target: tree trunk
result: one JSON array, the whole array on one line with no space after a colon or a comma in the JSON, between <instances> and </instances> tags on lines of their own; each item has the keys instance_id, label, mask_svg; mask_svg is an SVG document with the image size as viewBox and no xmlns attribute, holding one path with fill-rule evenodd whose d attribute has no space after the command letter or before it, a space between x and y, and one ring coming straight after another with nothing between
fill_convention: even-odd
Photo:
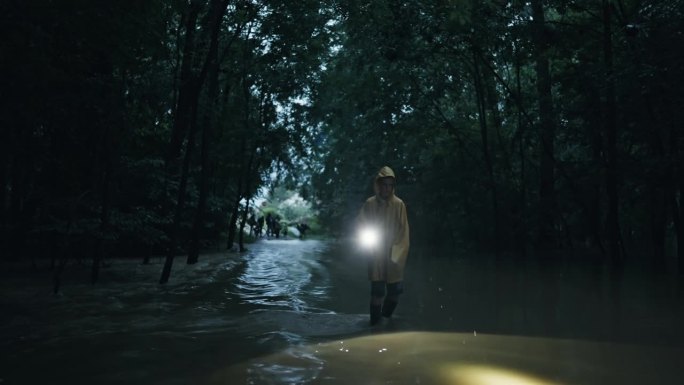
<instances>
[{"instance_id":1,"label":"tree trunk","mask_svg":"<svg viewBox=\"0 0 684 385\"><path fill-rule=\"evenodd\" d=\"M228 230L227 249L232 249L235 238L237 220L239 216L239 205L243 195L243 189L242 191L243 181L243 175L240 175L236 194L236 198L231 215ZM241 153L244 154L244 151Z\"/></svg>"},{"instance_id":2,"label":"tree trunk","mask_svg":"<svg viewBox=\"0 0 684 385\"><path fill-rule=\"evenodd\" d=\"M601 235L601 185L602 183L598 174L592 179L591 188L591 193L587 216L588 224L588 236L590 240L590 246L599 248L601 252L601 260L605 259L605 250ZM604 165L603 156L603 139L599 128L595 127L596 129L592 130L592 162L597 170L602 170ZM600 105L600 100L595 100L596 105ZM592 96L592 99L599 99Z\"/></svg>"},{"instance_id":3,"label":"tree trunk","mask_svg":"<svg viewBox=\"0 0 684 385\"><path fill-rule=\"evenodd\" d=\"M665 258L665 249L667 218L666 212L668 205L667 193L657 186L651 186L649 190L650 204L650 227L653 261L653 269L656 271L664 271L666 263Z\"/></svg>"},{"instance_id":4,"label":"tree trunk","mask_svg":"<svg viewBox=\"0 0 684 385\"><path fill-rule=\"evenodd\" d=\"M537 91L539 110L539 160L540 168L539 181L538 234L537 245L540 250L547 250L556 248L557 244L555 234L555 169L554 160L555 156L554 143L555 129L549 60L547 54L548 43L545 31L546 26L543 6L541 0L532 0L531 4L533 15L533 41L535 45L535 67L537 78ZM542 315L547 334L554 334L557 330L556 310L559 290L558 284L557 261L548 253L539 253L538 260L541 275L543 308Z\"/></svg>"},{"instance_id":5,"label":"tree trunk","mask_svg":"<svg viewBox=\"0 0 684 385\"><path fill-rule=\"evenodd\" d=\"M7 251L9 251L8 242L10 238L8 233L9 225L9 209L6 203L8 195L7 186L9 186L9 172L12 158L11 153L12 147L11 140L12 136L9 123L4 121L5 116L0 123L5 128L0 130L0 249L5 250L2 259L9 258Z\"/></svg>"},{"instance_id":6,"label":"tree trunk","mask_svg":"<svg viewBox=\"0 0 684 385\"><path fill-rule=\"evenodd\" d=\"M248 216L250 209L251 198L247 200L246 205L243 211L240 226L238 238L239 237L238 243L239 245L239 250L240 252L244 252L247 250L244 245L244 231Z\"/></svg>"},{"instance_id":7,"label":"tree trunk","mask_svg":"<svg viewBox=\"0 0 684 385\"><path fill-rule=\"evenodd\" d=\"M539 133L540 143L539 153L540 161L539 208L538 245L543 249L555 247L554 224L555 220L554 161L555 156L554 147L555 126L554 119L549 62L547 55L547 48L548 44L545 32L545 19L543 6L541 0L532 0L531 4L533 13L533 36L535 47L538 101L539 105L540 127Z\"/></svg>"},{"instance_id":8,"label":"tree trunk","mask_svg":"<svg viewBox=\"0 0 684 385\"><path fill-rule=\"evenodd\" d=\"M174 122L174 127L167 162L167 167L176 158L184 138L183 133L187 132L187 145L182 167L173 224L169 238L169 248L160 280L161 284L166 283L169 279L175 253L184 207L192 150L194 146L198 105L201 90L212 62L216 60L216 56L218 33L221 27L222 11L221 6L227 6L227 0L212 0L209 13L206 18L205 31L209 31L211 37L210 46L203 60L200 73L196 75L191 71L198 45L195 41L193 31L197 22L197 15L201 6L199 1L191 1L186 29L186 43L181 71L181 80L177 110Z\"/></svg>"},{"instance_id":9,"label":"tree trunk","mask_svg":"<svg viewBox=\"0 0 684 385\"><path fill-rule=\"evenodd\" d=\"M69 216L63 234L57 235L58 239L62 238L62 242L58 246L54 255L55 257L52 264L53 272L53 294L57 294L61 287L62 274L72 252L72 245L71 229L73 221L73 214L71 206L69 209Z\"/></svg>"},{"instance_id":10,"label":"tree trunk","mask_svg":"<svg viewBox=\"0 0 684 385\"><path fill-rule=\"evenodd\" d=\"M187 147L185 151L180 183L178 189L177 199L171 231L169 238L169 244L166 257L165 262L160 280L160 284L166 283L169 279L178 241L180 226L182 219L182 213L184 208L187 184L189 176L189 170L192 152L195 140L195 125L193 124L190 129Z\"/></svg>"},{"instance_id":11,"label":"tree trunk","mask_svg":"<svg viewBox=\"0 0 684 385\"><path fill-rule=\"evenodd\" d=\"M615 82L613 70L613 63L611 29L611 3L607 0L602 0L603 18L603 49L606 80L605 118L605 126L606 180L606 189L608 201L607 226L610 259L615 268L622 264L622 259L620 243L619 214L618 210L619 204L617 180L617 140Z\"/></svg>"},{"instance_id":12,"label":"tree trunk","mask_svg":"<svg viewBox=\"0 0 684 385\"><path fill-rule=\"evenodd\" d=\"M672 191L671 195L673 216L677 220L674 224L676 235L676 253L678 265L677 271L680 275L684 275L684 173L684 154L681 149L684 149L684 134L681 129L681 123L684 116L681 111L680 105L673 101L670 105L670 110L674 112L670 127L669 141L671 146L669 152L674 163L672 168L671 179ZM680 279L680 285L684 284L684 280Z\"/></svg>"},{"instance_id":13,"label":"tree trunk","mask_svg":"<svg viewBox=\"0 0 684 385\"><path fill-rule=\"evenodd\" d=\"M247 175L245 170L244 161L241 161L240 166L240 170L236 195L236 199L233 208L229 225L228 232L227 249L231 249L235 240L237 220L240 214L239 209L240 202L245 194L246 189L243 189ZM240 159L244 159L246 152L246 140L244 137L241 142Z\"/></svg>"},{"instance_id":14,"label":"tree trunk","mask_svg":"<svg viewBox=\"0 0 684 385\"><path fill-rule=\"evenodd\" d=\"M102 197L100 217L100 233L96 242L96 248L91 270L91 283L95 284L98 279L103 257L105 240L109 229L110 205L110 193L109 189L112 171L111 168L111 163L109 145L107 142L107 132L105 132L104 139L104 147L105 167L102 184Z\"/></svg>"},{"instance_id":15,"label":"tree trunk","mask_svg":"<svg viewBox=\"0 0 684 385\"><path fill-rule=\"evenodd\" d=\"M486 167L487 172L492 204L492 215L494 227L494 233L487 236L488 239L500 240L499 228L498 201L496 183L494 175L492 159L490 151L489 136L487 121L484 83L483 82L479 67L480 56L477 52L477 48L473 46L473 72L476 95L480 128L480 134L482 142L483 159ZM493 242L496 253L499 251L499 242Z\"/></svg>"},{"instance_id":16,"label":"tree trunk","mask_svg":"<svg viewBox=\"0 0 684 385\"><path fill-rule=\"evenodd\" d=\"M218 39L223 13L228 4L229 0L212 0L207 14L203 21L201 31L203 32L199 38L195 37L198 15L202 7L202 1L192 0L189 5L185 29L186 33L183 49L182 62L179 76L180 80L178 98L174 117L174 121L167 159L167 165L179 156L183 142L191 125L197 123L193 120L196 115L197 104L203 84L212 65L216 61L218 49ZM201 62L196 63L202 45L209 36L209 42L207 51ZM192 72L195 67L200 67L199 73Z\"/></svg>"},{"instance_id":17,"label":"tree trunk","mask_svg":"<svg viewBox=\"0 0 684 385\"><path fill-rule=\"evenodd\" d=\"M617 173L617 140L615 83L613 67L611 20L612 7L609 0L602 0L603 32L603 53L605 69L606 89L604 108L605 114L604 130L605 134L606 176L606 190L608 202L608 211L606 220L609 256L610 260L610 273L611 313L613 330L619 330L622 319L621 292L623 277L623 261L619 225Z\"/></svg>"},{"instance_id":18,"label":"tree trunk","mask_svg":"<svg viewBox=\"0 0 684 385\"><path fill-rule=\"evenodd\" d=\"M209 119L205 119L203 127L201 143L201 164L199 194L192 231L187 260L187 264L193 264L198 262L201 236L208 193L209 179L209 171L208 158L211 123L209 123Z\"/></svg>"},{"instance_id":19,"label":"tree trunk","mask_svg":"<svg viewBox=\"0 0 684 385\"><path fill-rule=\"evenodd\" d=\"M514 232L521 258L526 260L527 252L528 222L525 215L527 206L526 160L525 141L525 127L524 110L518 103L517 120L518 151L520 160L520 170L519 177L520 181L519 190L519 199L520 203L515 220L517 224L517 228ZM518 100L522 93L521 70L520 60L516 58L519 54L516 53L515 69L516 77L516 94Z\"/></svg>"},{"instance_id":20,"label":"tree trunk","mask_svg":"<svg viewBox=\"0 0 684 385\"><path fill-rule=\"evenodd\" d=\"M198 202L195 215L187 260L187 264L193 264L198 262L200 245L201 229L203 225L209 186L209 157L211 137L211 133L216 120L212 118L215 111L218 95L218 33L212 35L212 39L208 56L209 70L209 80L207 96L209 100L209 107L204 109L203 116L201 147L201 164L199 193Z\"/></svg>"},{"instance_id":21,"label":"tree trunk","mask_svg":"<svg viewBox=\"0 0 684 385\"><path fill-rule=\"evenodd\" d=\"M676 240L676 252L678 264L678 268L677 270L680 275L684 275L684 225L683 221L684 219L684 179L681 179L677 186L679 190L674 192L672 197L673 217ZM681 171L679 171L679 178L682 178ZM681 168L682 161L680 161L679 163Z\"/></svg>"},{"instance_id":22,"label":"tree trunk","mask_svg":"<svg viewBox=\"0 0 684 385\"><path fill-rule=\"evenodd\" d=\"M11 164L9 172L9 187L8 196L2 204L8 203L7 218L8 226L6 228L8 248L3 251L8 260L20 260L25 251L26 239L29 229L31 216L28 199L30 187L30 181L33 177L35 171L34 164L34 158L35 154L32 150L31 133L27 126L21 126L16 134L17 138L16 148L13 148L14 156L11 160ZM6 189L5 184L1 188Z\"/></svg>"},{"instance_id":23,"label":"tree trunk","mask_svg":"<svg viewBox=\"0 0 684 385\"><path fill-rule=\"evenodd\" d=\"M185 18L185 39L183 45L182 59L179 76L178 97L174 113L174 122L166 162L168 167L178 157L190 123L190 119L193 103L196 102L198 85L192 72L194 59L196 52L195 32L197 28L197 20L199 12L201 8L201 2L197 0L192 0L189 5L187 18Z\"/></svg>"},{"instance_id":24,"label":"tree trunk","mask_svg":"<svg viewBox=\"0 0 684 385\"><path fill-rule=\"evenodd\" d=\"M186 131L188 133L188 142L186 147L177 195L173 222L170 230L167 254L159 283L164 285L169 279L175 255L178 234L184 206L185 194L192 151L194 144L194 131L194 126L192 116L196 114L196 109L198 101L200 84L192 72L192 66L196 52L196 44L194 36L199 12L201 6L199 1L191 1L189 5L189 13L185 27L186 33L181 68L178 100L174 116L174 125L166 164L169 168L174 162L180 152Z\"/></svg>"},{"instance_id":25,"label":"tree trunk","mask_svg":"<svg viewBox=\"0 0 684 385\"><path fill-rule=\"evenodd\" d=\"M242 215L242 221L240 226L239 239L239 249L241 253L247 250L244 246L244 228L247 220L250 204L251 198L247 200L245 209ZM254 161L256 154L256 144L255 148L251 151L245 174L246 182L245 191L250 194L251 188L251 180L250 176L252 172L254 165Z\"/></svg>"},{"instance_id":26,"label":"tree trunk","mask_svg":"<svg viewBox=\"0 0 684 385\"><path fill-rule=\"evenodd\" d=\"M673 206L677 220L675 224L676 238L677 242L676 244L678 264L678 271L680 275L684 275L684 194L684 156L679 149L684 140L681 136L682 134L673 127L672 130L672 136L675 141L673 142L680 145L680 146L674 145L672 151L675 155L676 163L674 174L674 183L676 187L673 198Z\"/></svg>"},{"instance_id":27,"label":"tree trunk","mask_svg":"<svg viewBox=\"0 0 684 385\"><path fill-rule=\"evenodd\" d=\"M228 236L226 247L228 250L232 249L235 239L237 222L239 215L239 203L241 199L241 196L239 196L234 204L229 223Z\"/></svg>"}]
</instances>

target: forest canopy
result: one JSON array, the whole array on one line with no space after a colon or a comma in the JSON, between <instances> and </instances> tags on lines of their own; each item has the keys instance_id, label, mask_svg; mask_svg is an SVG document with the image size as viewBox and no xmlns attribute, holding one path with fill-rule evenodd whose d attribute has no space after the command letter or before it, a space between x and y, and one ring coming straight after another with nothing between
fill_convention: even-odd
<instances>
[{"instance_id":1,"label":"forest canopy","mask_svg":"<svg viewBox=\"0 0 684 385\"><path fill-rule=\"evenodd\" d=\"M243 242L244 224L263 188L294 190L320 214L316 221L331 234L343 235L364 199L372 193L371 177L382 165L390 165L397 175L397 194L406 202L415 246L525 252L530 250L589 249L617 265L630 255L648 258L656 269L665 268L669 256L678 258L680 272L684 272L683 192L684 188L684 94L684 0L559 0L507 1L443 0L299 1L273 0L25 1L11 0L1 2L0 86L0 243L5 261L47 256L57 262L75 258L92 258L94 281L103 256L145 257L154 254L168 255L161 281L166 281L174 255L185 254L192 264L206 244Z\"/></svg>"}]
</instances>

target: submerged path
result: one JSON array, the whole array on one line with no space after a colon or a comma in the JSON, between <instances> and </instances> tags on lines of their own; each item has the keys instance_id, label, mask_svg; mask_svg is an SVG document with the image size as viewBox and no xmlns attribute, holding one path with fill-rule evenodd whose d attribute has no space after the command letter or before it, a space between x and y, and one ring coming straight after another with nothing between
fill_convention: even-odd
<instances>
[{"instance_id":1,"label":"submerged path","mask_svg":"<svg viewBox=\"0 0 684 385\"><path fill-rule=\"evenodd\" d=\"M161 257L144 266L137 261L110 261L110 266L102 271L100 282L93 286L87 283L88 266L69 266L64 274L62 292L52 296L50 273L4 272L0 290L0 348L4 351L0 366L0 383L101 384L146 384L193 383L220 368L289 347L332 336L362 333L366 330L365 307L365 276L330 250L329 243L313 240L281 239L265 240L249 245L246 253L217 252L202 255L197 265L185 265L183 257L177 257L170 281L164 285L156 284L163 262Z\"/></svg>"},{"instance_id":2,"label":"submerged path","mask_svg":"<svg viewBox=\"0 0 684 385\"><path fill-rule=\"evenodd\" d=\"M87 285L87 267L74 266L65 277L62 294L52 296L48 275L6 274L0 286L0 341L4 359L0 360L0 384L60 384L389 384L614 384L677 383L684 358L684 352L677 326L680 302L656 301L642 291L623 290L625 321L616 326L601 293L582 270L564 268L550 287L547 272L526 272L516 267L493 269L487 261L471 262L456 258L427 258L414 254L407 270L406 290L394 319L374 328L367 327L368 291L364 261L345 245L314 240L264 240L251 245L247 252L202 254L199 264L188 266L179 256L168 284L156 284L163 260L144 266L135 261L113 261L96 286ZM606 339L614 331L621 339ZM638 291L645 299L631 298Z\"/></svg>"}]
</instances>

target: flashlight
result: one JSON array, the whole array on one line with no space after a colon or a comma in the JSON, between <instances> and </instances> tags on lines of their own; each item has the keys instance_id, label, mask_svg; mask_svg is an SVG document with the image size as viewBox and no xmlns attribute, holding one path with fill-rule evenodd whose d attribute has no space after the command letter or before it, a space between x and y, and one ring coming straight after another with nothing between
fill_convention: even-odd
<instances>
[{"instance_id":1,"label":"flashlight","mask_svg":"<svg viewBox=\"0 0 684 385\"><path fill-rule=\"evenodd\" d=\"M380 233L378 229L371 226L367 226L360 229L358 233L358 241L361 246L366 249L371 249L376 247L380 242Z\"/></svg>"}]
</instances>

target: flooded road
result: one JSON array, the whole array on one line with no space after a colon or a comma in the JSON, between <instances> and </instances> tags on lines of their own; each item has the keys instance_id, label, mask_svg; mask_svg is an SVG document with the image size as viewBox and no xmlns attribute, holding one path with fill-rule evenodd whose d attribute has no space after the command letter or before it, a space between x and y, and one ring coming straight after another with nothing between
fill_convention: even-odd
<instances>
[{"instance_id":1,"label":"flooded road","mask_svg":"<svg viewBox=\"0 0 684 385\"><path fill-rule=\"evenodd\" d=\"M176 260L170 283L157 285L162 260L144 266L135 261L112 261L97 286L86 285L87 267L71 266L60 295L51 295L49 274L3 273L0 296L0 339L3 355L0 365L0 384L495 384L643 384L679 383L684 356L681 316L682 302L677 286L669 279L648 279L626 274L616 294L615 285L577 264L563 264L550 269L512 263L504 266L484 257L478 259L412 254L406 271L406 289L394 318L373 329L367 326L368 291L364 262L343 244L309 240L264 240L250 246L248 252L204 254L197 265L185 266L183 257Z\"/></svg>"}]
</instances>

